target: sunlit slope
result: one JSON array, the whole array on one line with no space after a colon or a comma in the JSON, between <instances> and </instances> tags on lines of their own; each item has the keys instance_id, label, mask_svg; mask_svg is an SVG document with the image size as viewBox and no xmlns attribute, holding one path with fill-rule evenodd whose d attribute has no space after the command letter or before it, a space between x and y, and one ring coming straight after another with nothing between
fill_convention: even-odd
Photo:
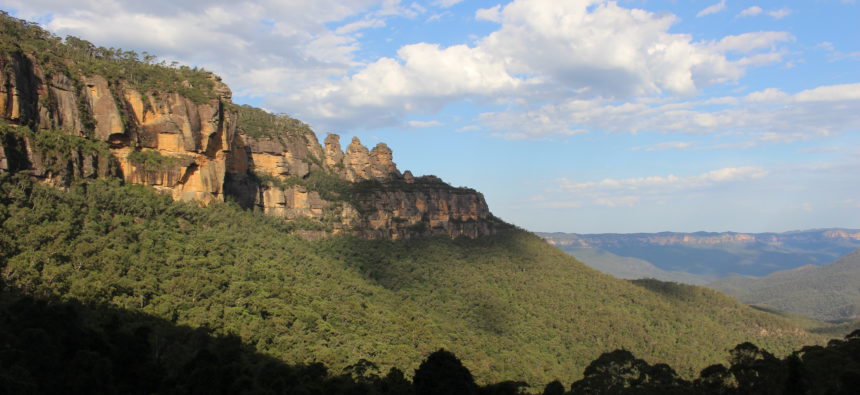
<instances>
[{"instance_id":1,"label":"sunlit slope","mask_svg":"<svg viewBox=\"0 0 860 395\"><path fill-rule=\"evenodd\" d=\"M392 242L340 237L310 243L292 234L295 226L223 203L204 208L177 203L146 188L96 180L74 185L67 191L4 176L2 183L0 258L5 283L30 294L75 298L153 314L181 325L210 328L217 333L234 332L261 351L290 362L322 361L337 370L362 358L411 372L428 353L443 346L459 355L482 383L516 378L540 385L556 378L571 380L580 376L585 365L604 352L622 347L653 363L666 361L686 374L727 358L726 350L743 341L752 341L777 353L821 340L795 328L784 319L752 309L712 290L657 282L633 283L608 276L589 268L530 233L515 230L476 240L428 239Z\"/></svg>"},{"instance_id":2,"label":"sunlit slope","mask_svg":"<svg viewBox=\"0 0 860 395\"><path fill-rule=\"evenodd\" d=\"M856 250L835 262L821 267L807 266L792 270L777 272L761 278L746 278L734 277L722 279L708 285L735 296L747 303L758 304L781 310L804 315L823 320L848 320L860 318L860 250Z\"/></svg>"}]
</instances>

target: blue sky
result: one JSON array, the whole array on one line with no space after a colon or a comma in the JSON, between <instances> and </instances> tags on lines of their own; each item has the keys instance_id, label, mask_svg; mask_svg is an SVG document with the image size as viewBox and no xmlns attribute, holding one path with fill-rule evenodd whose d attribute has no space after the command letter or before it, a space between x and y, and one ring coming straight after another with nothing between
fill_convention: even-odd
<instances>
[{"instance_id":1,"label":"blue sky","mask_svg":"<svg viewBox=\"0 0 860 395\"><path fill-rule=\"evenodd\" d=\"M437 175L454 185L468 186L483 192L494 214L529 230L579 232L733 231L756 232L831 227L860 228L860 22L860 4L847 0L783 1L681 0L668 1L532 0L495 1L301 0L126 1L114 0L0 0L0 7L21 18L37 21L56 34L80 36L97 44L157 53L161 58L204 67L221 75L234 91L234 101L290 114L311 124L321 138L328 132L360 137L365 144L388 143L401 170Z\"/></svg>"}]
</instances>

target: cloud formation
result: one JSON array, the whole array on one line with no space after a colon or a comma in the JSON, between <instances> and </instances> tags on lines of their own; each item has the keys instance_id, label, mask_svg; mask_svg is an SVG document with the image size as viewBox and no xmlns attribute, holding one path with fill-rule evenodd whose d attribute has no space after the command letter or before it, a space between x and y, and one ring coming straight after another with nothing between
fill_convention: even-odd
<instances>
[{"instance_id":1,"label":"cloud formation","mask_svg":"<svg viewBox=\"0 0 860 395\"><path fill-rule=\"evenodd\" d=\"M657 14L642 10L622 8L614 2L599 0L576 1L532 0L516 0L506 5L477 10L476 19L498 23L499 28L471 45L442 46L425 42L400 47L396 57L385 57L358 68L348 77L313 86L288 97L278 104L285 107L305 106L305 117L337 127L356 126L394 126L409 113L431 113L455 101L470 100L474 102L516 105L520 103L552 102L574 98L579 99L607 98L619 100L645 95L667 94L689 96L709 85L739 80L748 68L777 61L783 56L776 44L791 40L790 34L779 32L758 32L736 37L727 37L719 42L694 42L689 35L668 32L677 19L672 14ZM741 54L731 60L727 53Z\"/></svg>"},{"instance_id":2,"label":"cloud formation","mask_svg":"<svg viewBox=\"0 0 860 395\"><path fill-rule=\"evenodd\" d=\"M754 17L763 14L763 13L775 19L781 19L791 14L792 10L786 7L781 8L767 11L762 8L758 6L750 6L739 13L736 17L741 18L750 17Z\"/></svg>"},{"instance_id":3,"label":"cloud formation","mask_svg":"<svg viewBox=\"0 0 860 395\"><path fill-rule=\"evenodd\" d=\"M546 105L530 111L512 111L483 113L481 119L485 126L508 138L533 138L569 134L573 131L585 131L598 130L617 133L662 132L697 134L720 133L749 136L748 144L795 141L833 135L859 129L860 113L851 109L860 108L860 84L842 84L805 90L792 95L777 89L770 89L754 92L745 96L716 98L703 100L640 100L618 103L607 100L568 100L562 103Z\"/></svg>"},{"instance_id":4,"label":"cloud formation","mask_svg":"<svg viewBox=\"0 0 860 395\"><path fill-rule=\"evenodd\" d=\"M597 181L576 181L566 178L556 180L556 187L552 196L563 202L574 202L578 206L590 205L610 207L631 207L641 202L658 200L669 197L676 198L687 193L699 192L733 183L738 183L757 180L767 177L770 172L759 167L741 167L723 168L696 175L683 177L671 174L664 176L656 176L621 179L605 179ZM563 199L566 195L570 199Z\"/></svg>"},{"instance_id":5,"label":"cloud formation","mask_svg":"<svg viewBox=\"0 0 860 395\"><path fill-rule=\"evenodd\" d=\"M721 0L721 1L705 8L696 14L697 17L701 17L709 15L718 13L724 11L726 8L726 0Z\"/></svg>"}]
</instances>

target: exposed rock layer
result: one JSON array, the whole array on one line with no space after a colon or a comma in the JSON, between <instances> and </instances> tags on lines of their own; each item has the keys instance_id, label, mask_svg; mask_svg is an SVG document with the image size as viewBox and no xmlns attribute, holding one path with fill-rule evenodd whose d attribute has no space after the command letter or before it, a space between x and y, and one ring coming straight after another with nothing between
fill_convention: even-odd
<instances>
[{"instance_id":1,"label":"exposed rock layer","mask_svg":"<svg viewBox=\"0 0 860 395\"><path fill-rule=\"evenodd\" d=\"M328 135L324 148L310 129L275 130L267 136L250 137L242 128L238 113L230 102L231 91L212 75L214 97L204 102L196 102L175 92L163 91L141 91L122 79L108 79L100 75L70 76L61 72L45 73L34 57L21 54L0 56L0 115L8 124L106 142L106 150L95 152L71 151L59 156L41 151L31 136L5 135L0 150L0 169L9 171L28 170L37 176L65 184L74 177L118 176L131 183L151 185L178 200L199 202L204 205L230 197L246 208L257 208L268 214L286 219L309 218L326 224L331 232L347 231L369 238L405 238L423 235L438 235L474 237L493 233L502 223L492 217L481 194L469 189L453 188L434 177L414 177L408 172L403 176L394 164L392 150L382 142L369 151L356 137L342 152L338 135Z\"/></svg>"}]
</instances>

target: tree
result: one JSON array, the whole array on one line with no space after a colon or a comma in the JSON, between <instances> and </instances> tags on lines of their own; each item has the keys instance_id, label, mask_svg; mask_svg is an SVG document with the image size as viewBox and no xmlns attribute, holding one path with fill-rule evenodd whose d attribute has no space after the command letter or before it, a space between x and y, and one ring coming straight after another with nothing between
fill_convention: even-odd
<instances>
[{"instance_id":1,"label":"tree","mask_svg":"<svg viewBox=\"0 0 860 395\"><path fill-rule=\"evenodd\" d=\"M732 364L729 370L736 379L738 384L738 388L741 392L758 394L781 393L784 389L785 373L779 360L764 349L760 349L752 343L744 342L731 351L731 360Z\"/></svg>"},{"instance_id":2,"label":"tree","mask_svg":"<svg viewBox=\"0 0 860 395\"><path fill-rule=\"evenodd\" d=\"M453 353L441 349L427 356L416 371L413 380L413 385L417 395L436 395L440 394L455 395L472 395L477 393L477 386L471 373Z\"/></svg>"},{"instance_id":3,"label":"tree","mask_svg":"<svg viewBox=\"0 0 860 395\"><path fill-rule=\"evenodd\" d=\"M558 379L546 385L542 394L543 395L564 395L565 389L563 385Z\"/></svg>"},{"instance_id":4,"label":"tree","mask_svg":"<svg viewBox=\"0 0 860 395\"><path fill-rule=\"evenodd\" d=\"M392 367L386 375L379 381L378 388L380 394L389 395L408 395L413 394L412 384L405 377L404 373L399 369Z\"/></svg>"},{"instance_id":5,"label":"tree","mask_svg":"<svg viewBox=\"0 0 860 395\"><path fill-rule=\"evenodd\" d=\"M637 358L627 350L615 350L601 355L585 369L583 379L572 384L572 392L577 393L618 393L625 389L639 386L645 381L647 372L650 367L645 361Z\"/></svg>"}]
</instances>

